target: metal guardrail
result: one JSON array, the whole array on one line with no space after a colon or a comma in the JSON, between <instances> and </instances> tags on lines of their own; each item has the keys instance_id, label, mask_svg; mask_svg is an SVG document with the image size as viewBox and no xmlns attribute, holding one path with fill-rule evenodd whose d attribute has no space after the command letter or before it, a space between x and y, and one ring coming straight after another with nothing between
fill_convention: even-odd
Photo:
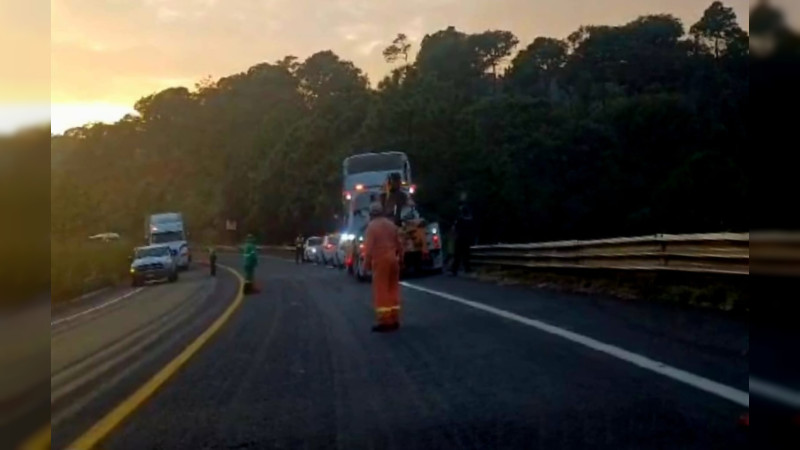
<instances>
[{"instance_id":1,"label":"metal guardrail","mask_svg":"<svg viewBox=\"0 0 800 450\"><path fill-rule=\"evenodd\" d=\"M510 244L478 245L471 248L470 262L476 265L540 269L597 269L639 271L665 271L739 275L759 275L800 276L800 232L754 232L750 233L669 234L581 241L577 240L522 244ZM294 251L294 246L259 246L259 251ZM221 251L241 251L239 246L216 246Z\"/></svg>"},{"instance_id":2,"label":"metal guardrail","mask_svg":"<svg viewBox=\"0 0 800 450\"><path fill-rule=\"evenodd\" d=\"M750 274L750 233L716 233L709 234L661 235L581 241L565 241L525 244L509 244L481 245L472 247L470 261L477 265L529 268L605 269L639 271L669 271L745 275Z\"/></svg>"}]
</instances>

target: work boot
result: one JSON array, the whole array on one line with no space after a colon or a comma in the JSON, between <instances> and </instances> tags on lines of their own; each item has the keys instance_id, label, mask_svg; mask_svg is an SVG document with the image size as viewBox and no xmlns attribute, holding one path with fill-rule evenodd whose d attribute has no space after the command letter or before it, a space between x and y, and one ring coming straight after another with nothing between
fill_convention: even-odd
<instances>
[{"instance_id":1,"label":"work boot","mask_svg":"<svg viewBox=\"0 0 800 450\"><path fill-rule=\"evenodd\" d=\"M376 332L380 333L391 332L395 331L399 329L399 323L395 323L393 324L382 324L374 325L372 328L372 332Z\"/></svg>"}]
</instances>

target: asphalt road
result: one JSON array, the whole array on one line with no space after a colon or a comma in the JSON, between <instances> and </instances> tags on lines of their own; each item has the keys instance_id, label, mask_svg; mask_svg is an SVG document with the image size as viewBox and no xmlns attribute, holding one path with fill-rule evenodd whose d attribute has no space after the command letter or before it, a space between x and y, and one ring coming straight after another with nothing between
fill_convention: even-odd
<instances>
[{"instance_id":1,"label":"asphalt road","mask_svg":"<svg viewBox=\"0 0 800 450\"><path fill-rule=\"evenodd\" d=\"M338 270L263 258L256 275L263 292L248 297L236 315L189 364L103 443L106 448L139 449L161 448L220 449L269 448L481 448L746 449L749 432L736 424L747 407L658 372L666 365L746 393L748 382L748 325L716 314L484 284L474 281L441 277L411 280L411 284L514 314L517 320L412 288L403 288L403 328L395 334L373 334L369 285L356 283ZM650 369L522 322L533 319L579 335L664 363ZM221 258L236 266L238 258Z\"/></svg>"},{"instance_id":2,"label":"asphalt road","mask_svg":"<svg viewBox=\"0 0 800 450\"><path fill-rule=\"evenodd\" d=\"M234 298L238 283L232 274L220 270L220 277L211 278L198 267L188 272L183 272L176 283L153 284L139 289L125 288L111 290L91 300L60 308L51 319L50 393L51 409L52 448L63 448L84 432L161 368L207 327Z\"/></svg>"}]
</instances>

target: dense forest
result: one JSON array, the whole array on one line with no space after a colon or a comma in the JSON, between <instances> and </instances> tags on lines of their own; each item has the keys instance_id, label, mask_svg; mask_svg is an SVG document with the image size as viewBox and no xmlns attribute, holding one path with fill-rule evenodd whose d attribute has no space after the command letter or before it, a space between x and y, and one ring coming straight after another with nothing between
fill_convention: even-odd
<instances>
[{"instance_id":1,"label":"dense forest","mask_svg":"<svg viewBox=\"0 0 800 450\"><path fill-rule=\"evenodd\" d=\"M52 237L58 240L112 230L139 239L145 214L164 210L182 210L197 241L225 241L225 219L239 220L240 232L253 232L264 242L285 242L298 232L317 233L334 230L341 207L341 162L347 155L368 151L401 150L409 155L418 188L417 202L428 216L446 223L453 218L459 193L465 192L476 213L480 241L536 241L663 233L749 230L747 155L749 71L753 61L750 36L739 27L733 10L715 1L689 29L676 18L665 14L643 16L621 26L583 25L565 39L540 37L523 44L510 31L492 30L470 35L451 27L427 35L415 46L401 33L383 52L392 72L373 87L359 67L326 50L302 60L290 55L276 62L256 64L243 73L198 82L194 89L175 87L139 99L132 114L113 124L91 124L51 137ZM782 26L766 6L750 11L772 32Z\"/></svg>"}]
</instances>

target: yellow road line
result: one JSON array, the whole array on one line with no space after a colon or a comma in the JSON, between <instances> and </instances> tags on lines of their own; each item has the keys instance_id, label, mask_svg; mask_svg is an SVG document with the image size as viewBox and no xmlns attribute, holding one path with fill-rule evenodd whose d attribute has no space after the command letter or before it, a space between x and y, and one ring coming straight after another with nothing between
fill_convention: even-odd
<instances>
[{"instance_id":1,"label":"yellow road line","mask_svg":"<svg viewBox=\"0 0 800 450\"><path fill-rule=\"evenodd\" d=\"M192 356L196 354L231 317L238 308L242 302L244 281L241 275L233 269L223 265L218 265L232 273L238 278L239 284L238 294L233 302L220 317L177 356L135 392L116 407L85 433L67 447L71 449L89 449L94 447L107 436L138 408L140 407L184 365Z\"/></svg>"},{"instance_id":2,"label":"yellow road line","mask_svg":"<svg viewBox=\"0 0 800 450\"><path fill-rule=\"evenodd\" d=\"M50 448L51 440L51 428L49 424L39 430L19 447L20 450L45 450Z\"/></svg>"}]
</instances>

